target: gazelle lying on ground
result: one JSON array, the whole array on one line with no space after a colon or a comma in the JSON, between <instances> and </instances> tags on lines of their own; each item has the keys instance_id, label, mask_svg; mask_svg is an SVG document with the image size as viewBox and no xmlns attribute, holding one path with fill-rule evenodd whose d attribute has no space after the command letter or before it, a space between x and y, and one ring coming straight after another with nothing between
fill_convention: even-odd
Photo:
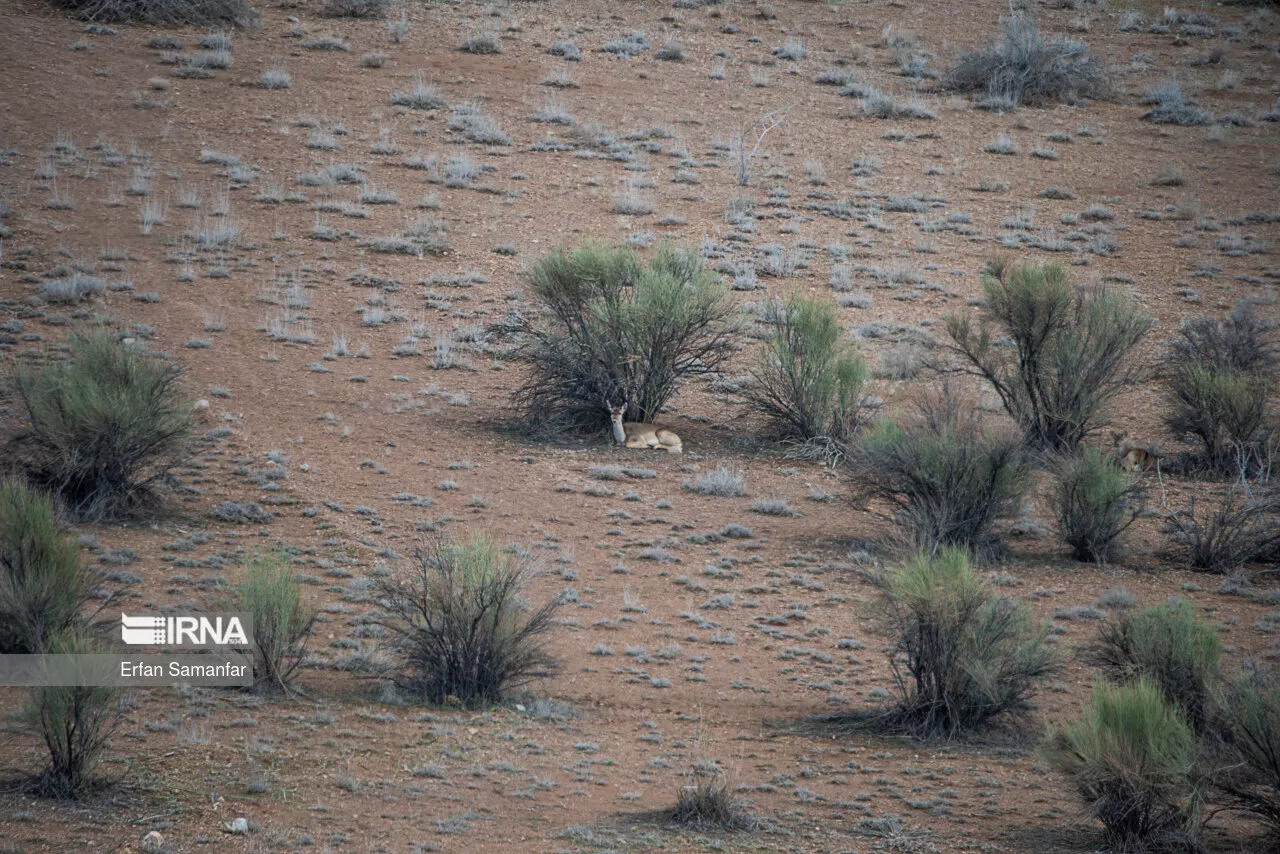
<instances>
[{"instance_id":1,"label":"gazelle lying on ground","mask_svg":"<svg viewBox=\"0 0 1280 854\"><path fill-rule=\"evenodd\" d=\"M1116 454L1122 469L1129 472L1150 470L1155 468L1161 456L1159 449L1154 445L1147 443L1139 443L1129 438L1127 431L1123 432L1112 431L1112 438L1115 444Z\"/></svg>"},{"instance_id":2,"label":"gazelle lying on ground","mask_svg":"<svg viewBox=\"0 0 1280 854\"><path fill-rule=\"evenodd\" d=\"M609 409L612 421L614 438L618 444L630 448L664 449L671 453L680 454L683 450L682 441L679 436L670 430L651 423L627 422L622 421L626 406L609 404Z\"/></svg>"}]
</instances>

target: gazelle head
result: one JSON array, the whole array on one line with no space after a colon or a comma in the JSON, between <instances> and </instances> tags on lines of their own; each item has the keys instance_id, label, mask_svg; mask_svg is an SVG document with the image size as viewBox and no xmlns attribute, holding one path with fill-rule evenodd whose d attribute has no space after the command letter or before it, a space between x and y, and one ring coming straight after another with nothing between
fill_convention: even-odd
<instances>
[{"instance_id":1,"label":"gazelle head","mask_svg":"<svg viewBox=\"0 0 1280 854\"><path fill-rule=\"evenodd\" d=\"M627 408L627 404L625 400L620 402L610 395L606 393L601 393L601 401L610 414L612 422L621 423L622 419L625 414Z\"/></svg>"}]
</instances>

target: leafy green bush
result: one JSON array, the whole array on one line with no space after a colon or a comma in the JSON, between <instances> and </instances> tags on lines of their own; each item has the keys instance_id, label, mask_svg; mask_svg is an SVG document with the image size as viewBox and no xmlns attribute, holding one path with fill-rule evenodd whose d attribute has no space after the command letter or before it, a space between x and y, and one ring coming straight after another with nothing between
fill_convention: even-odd
<instances>
[{"instance_id":1,"label":"leafy green bush","mask_svg":"<svg viewBox=\"0 0 1280 854\"><path fill-rule=\"evenodd\" d=\"M1223 474L1252 473L1264 467L1269 456L1268 441L1274 426L1269 401L1280 361L1274 334L1275 322L1258 316L1255 303L1247 301L1239 304L1225 320L1205 316L1184 323L1177 338L1171 342L1165 364L1171 407L1166 423L1177 437L1191 437L1200 447L1203 464Z\"/></svg>"},{"instance_id":2,"label":"leafy green bush","mask_svg":"<svg viewBox=\"0 0 1280 854\"><path fill-rule=\"evenodd\" d=\"M1196 771L1196 746L1193 731L1177 708L1167 703L1159 686L1143 678L1126 685L1094 684L1092 700L1079 718L1049 732L1044 749L1045 757L1072 782L1090 812L1102 823L1113 850L1125 851L1193 849L1200 818L1200 794Z\"/></svg>"},{"instance_id":3,"label":"leafy green bush","mask_svg":"<svg viewBox=\"0 0 1280 854\"><path fill-rule=\"evenodd\" d=\"M1224 474L1253 469L1256 465L1255 454L1260 449L1264 431L1269 422L1268 403L1268 380L1241 373L1222 370L1204 364L1190 363L1178 367L1171 379L1173 410L1166 420L1173 432L1180 437L1189 436L1200 443L1204 460L1209 466Z\"/></svg>"},{"instance_id":4,"label":"leafy green bush","mask_svg":"<svg viewBox=\"0 0 1280 854\"><path fill-rule=\"evenodd\" d=\"M999 597L974 572L965 551L951 548L932 556L919 555L900 568L886 572L876 580L884 595L887 611L898 639L891 658L898 695L897 702L876 721L881 727L925 737L949 737L982 727L998 716L1023 710L1038 684L1058 669L1060 663L1054 649L1046 643L1047 627L1035 625L1029 608L1011 599Z\"/></svg>"},{"instance_id":5,"label":"leafy green bush","mask_svg":"<svg viewBox=\"0 0 1280 854\"><path fill-rule=\"evenodd\" d=\"M88 783L119 722L118 688L110 687L47 686L32 689L29 699L27 714L38 726L49 754L49 762L38 784L41 791L60 798L71 798L82 792ZM81 655L103 653L83 627L75 627L50 636L46 652L56 655Z\"/></svg>"},{"instance_id":6,"label":"leafy green bush","mask_svg":"<svg viewBox=\"0 0 1280 854\"><path fill-rule=\"evenodd\" d=\"M486 535L477 535L460 545L439 538L417 553L410 570L374 580L381 614L378 621L390 631L393 646L401 663L395 682L406 692L425 701L440 704L453 698L469 707L498 702L532 679L553 674L557 663L544 648L541 637L552 629L555 600L530 611L521 598L535 568L525 559L506 552Z\"/></svg>"},{"instance_id":7,"label":"leafy green bush","mask_svg":"<svg viewBox=\"0 0 1280 854\"><path fill-rule=\"evenodd\" d=\"M961 369L991 384L1008 412L1025 431L1030 444L1060 450L1074 449L1085 436L1105 423L1107 405L1120 389L1144 375L1134 352L1152 326L1152 318L1140 310L1126 293L1102 286L1072 287L1065 267L1058 263L1012 265L999 258L986 264L983 280L985 302L978 324L969 317L952 316L945 321L953 351L961 357Z\"/></svg>"},{"instance_id":8,"label":"leafy green bush","mask_svg":"<svg viewBox=\"0 0 1280 854\"><path fill-rule=\"evenodd\" d=\"M1221 644L1217 628L1197 618L1193 605L1184 600L1176 600L1166 604L1125 611L1115 620L1104 625L1091 652L1092 661L1121 683L1145 678L1162 691L1167 701L1179 709L1190 726L1197 732L1203 731L1210 721L1212 695L1219 676Z\"/></svg>"},{"instance_id":9,"label":"leafy green bush","mask_svg":"<svg viewBox=\"0 0 1280 854\"><path fill-rule=\"evenodd\" d=\"M767 341L754 372L756 383L743 392L748 404L770 421L780 439L803 443L824 440L842 450L858 426L867 371L864 361L844 339L835 305L827 301L801 295L793 295L784 302L771 304L764 321L774 327L773 337Z\"/></svg>"},{"instance_id":10,"label":"leafy green bush","mask_svg":"<svg viewBox=\"0 0 1280 854\"><path fill-rule=\"evenodd\" d=\"M237 587L239 607L251 613L255 664L255 682L260 688L288 692L294 673L304 658L307 644L315 623L316 613L303 596L301 584L293 578L286 553L278 552L256 555L246 567L244 575Z\"/></svg>"},{"instance_id":11,"label":"leafy green bush","mask_svg":"<svg viewBox=\"0 0 1280 854\"><path fill-rule=\"evenodd\" d=\"M1082 97L1099 97L1105 89L1105 77L1102 67L1088 55L1087 45L1060 37L1044 37L1029 14L1018 13L1000 19L1000 36L977 50L961 54L947 73L945 83L951 88L963 91L984 93L985 97L1015 106L1019 104L1039 105L1057 102L1073 103Z\"/></svg>"},{"instance_id":12,"label":"leafy green bush","mask_svg":"<svg viewBox=\"0 0 1280 854\"><path fill-rule=\"evenodd\" d=\"M534 262L528 272L538 310L535 315L517 319L513 329L520 339L519 355L533 368L514 400L535 424L555 429L598 430L609 425L608 403L626 403L626 421L650 422L686 377L714 372L732 355L736 329L734 306L720 280L704 269L696 253L663 248L645 265L630 248L609 248L589 241L571 253L560 249Z\"/></svg>"},{"instance_id":13,"label":"leafy green bush","mask_svg":"<svg viewBox=\"0 0 1280 854\"><path fill-rule=\"evenodd\" d=\"M991 527L996 520L1015 511L1027 486L1029 469L1022 439L1014 434L988 431L971 405L945 388L940 394L924 396L915 419L905 425L884 421L858 439L851 460L858 483L898 508L895 522L905 538L914 548L930 552L952 545L982 551L999 545Z\"/></svg>"},{"instance_id":14,"label":"leafy green bush","mask_svg":"<svg viewBox=\"0 0 1280 854\"><path fill-rule=\"evenodd\" d=\"M1094 448L1084 448L1079 453L1066 455L1057 460L1056 487L1052 497L1057 511L1059 531L1063 539L1072 549L1076 560L1104 563L1116 558L1121 551L1123 534L1143 510L1141 488L1131 474L1124 471L1114 456Z\"/></svg>"},{"instance_id":15,"label":"leafy green bush","mask_svg":"<svg viewBox=\"0 0 1280 854\"><path fill-rule=\"evenodd\" d=\"M1274 845L1280 844L1280 675L1273 670L1249 665L1226 692L1222 703L1221 718L1226 726L1228 739L1242 762L1226 765L1216 782L1227 805L1257 818L1267 826Z\"/></svg>"},{"instance_id":16,"label":"leafy green bush","mask_svg":"<svg viewBox=\"0 0 1280 854\"><path fill-rule=\"evenodd\" d=\"M66 362L46 364L41 370L20 365L10 377L19 416L9 433L5 448L11 464L31 482L58 495L74 519L97 520L119 516L139 509L154 498L154 489L179 461L190 426L190 407L177 388L178 370L169 363L130 351L102 330L70 338L71 358Z\"/></svg>"},{"instance_id":17,"label":"leafy green bush","mask_svg":"<svg viewBox=\"0 0 1280 854\"><path fill-rule=\"evenodd\" d=\"M95 578L82 564L78 546L58 524L51 500L46 493L32 489L19 479L7 478L0 482L0 654L33 654L43 652L50 638L77 625L82 619L81 609L88 599Z\"/></svg>"}]
</instances>

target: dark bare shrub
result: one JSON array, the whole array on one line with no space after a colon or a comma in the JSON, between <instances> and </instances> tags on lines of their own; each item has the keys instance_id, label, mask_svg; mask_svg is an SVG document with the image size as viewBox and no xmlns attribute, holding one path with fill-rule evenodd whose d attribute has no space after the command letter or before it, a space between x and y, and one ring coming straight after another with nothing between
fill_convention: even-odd
<instances>
[{"instance_id":1,"label":"dark bare shrub","mask_svg":"<svg viewBox=\"0 0 1280 854\"><path fill-rule=\"evenodd\" d=\"M1186 600L1175 600L1168 603L1124 612L1114 621L1104 624L1089 656L1092 662L1116 681L1131 682L1140 678L1147 679L1164 693L1165 700L1179 709L1193 730L1201 733L1210 720L1212 695L1219 673L1222 650L1218 632L1215 627L1197 618L1194 607Z\"/></svg>"},{"instance_id":2,"label":"dark bare shrub","mask_svg":"<svg viewBox=\"0 0 1280 854\"><path fill-rule=\"evenodd\" d=\"M1257 313L1258 304L1250 299L1239 303L1226 319L1202 317L1186 321L1180 330L1179 337L1170 343L1171 358L1201 361L1239 371L1263 373L1274 372L1280 364L1280 349L1277 345L1274 319L1261 317Z\"/></svg>"},{"instance_id":3,"label":"dark bare shrub","mask_svg":"<svg viewBox=\"0 0 1280 854\"><path fill-rule=\"evenodd\" d=\"M289 692L294 673L303 660L317 614L303 597L301 583L293 578L285 552L254 556L247 566L237 589L239 607L252 615L256 684L263 690Z\"/></svg>"},{"instance_id":4,"label":"dark bare shrub","mask_svg":"<svg viewBox=\"0 0 1280 854\"><path fill-rule=\"evenodd\" d=\"M1241 761L1225 768L1215 781L1225 805L1255 817L1267 827L1273 848L1280 849L1280 673L1250 663L1231 686L1225 691L1219 715L1226 727L1228 739Z\"/></svg>"},{"instance_id":5,"label":"dark bare shrub","mask_svg":"<svg viewBox=\"0 0 1280 854\"><path fill-rule=\"evenodd\" d=\"M556 599L531 610L521 598L535 570L527 559L504 551L489 537L477 534L463 544L436 539L417 552L409 569L374 581L381 613L378 620L390 633L392 646L400 662L394 681L407 693L426 702L440 704L453 698L469 707L499 702L533 679L552 675L558 666L543 644L543 636L551 630Z\"/></svg>"},{"instance_id":6,"label":"dark bare shrub","mask_svg":"<svg viewBox=\"0 0 1280 854\"><path fill-rule=\"evenodd\" d=\"M1059 37L1047 37L1040 34L1033 18L1024 12L1001 18L1000 35L978 50L961 54L945 76L945 84L954 90L981 93L987 98L1000 99L1012 104L1040 105L1058 102L1073 103L1081 98L1095 98L1104 94L1105 77L1102 67L1089 56L1087 44Z\"/></svg>"},{"instance_id":7,"label":"dark bare shrub","mask_svg":"<svg viewBox=\"0 0 1280 854\"><path fill-rule=\"evenodd\" d=\"M1254 302L1244 301L1225 319L1202 317L1184 322L1177 337L1170 344L1164 366L1172 410L1165 421L1176 436L1198 443L1201 464L1223 474L1252 473L1267 465L1268 443L1274 420L1268 407L1280 360L1275 338L1275 321L1259 316Z\"/></svg>"},{"instance_id":8,"label":"dark bare shrub","mask_svg":"<svg viewBox=\"0 0 1280 854\"><path fill-rule=\"evenodd\" d=\"M95 577L83 567L78 546L58 524L50 497L46 493L31 489L19 479L8 478L0 482L0 654L35 654L45 651L50 638L77 626L82 620L81 610L88 598Z\"/></svg>"},{"instance_id":9,"label":"dark bare shrub","mask_svg":"<svg viewBox=\"0 0 1280 854\"><path fill-rule=\"evenodd\" d=\"M998 394L1006 410L1025 431L1029 444L1057 450L1073 450L1088 433L1105 425L1106 407L1120 389L1145 375L1134 352L1153 324L1151 316L1141 311L1127 293L1100 285L1077 289L1071 285L1066 268L1058 263L1013 265L997 258L986 265L983 280L985 300L977 324L968 316L952 316L945 321L953 352L960 356L960 371L985 379Z\"/></svg>"},{"instance_id":10,"label":"dark bare shrub","mask_svg":"<svg viewBox=\"0 0 1280 854\"><path fill-rule=\"evenodd\" d=\"M895 519L906 541L914 548L931 553L951 545L982 552L999 546L991 527L1000 518L1015 512L1027 485L1029 469L1024 444L1018 435L985 429L973 405L944 387L940 393L923 398L916 418L905 426L885 420L859 438L850 459L857 478L866 488L899 509Z\"/></svg>"},{"instance_id":11,"label":"dark bare shrub","mask_svg":"<svg viewBox=\"0 0 1280 854\"><path fill-rule=\"evenodd\" d=\"M133 22L164 26L203 26L226 24L254 29L260 25L260 14L245 0L56 0L56 5L69 11L80 19L105 23L120 23Z\"/></svg>"},{"instance_id":12,"label":"dark bare shrub","mask_svg":"<svg viewBox=\"0 0 1280 854\"><path fill-rule=\"evenodd\" d=\"M1059 669L1059 657L1047 641L1047 626L1037 626L1028 607L1011 599L999 597L973 570L966 552L952 547L931 556L919 555L899 569L888 571L875 580L883 593L887 614L898 641L890 654L898 700L874 721L879 727L924 737L952 737L981 728L1000 716L1024 711L1038 684Z\"/></svg>"},{"instance_id":13,"label":"dark bare shrub","mask_svg":"<svg viewBox=\"0 0 1280 854\"><path fill-rule=\"evenodd\" d=\"M733 304L719 279L704 269L697 254L663 247L646 266L632 250L586 243L572 252L557 250L532 264L529 274L537 307L535 314L516 321L520 357L531 365L530 377L515 396L516 403L534 424L554 430L600 430L609 426L608 401L625 403L627 421L651 422L684 378L716 371L733 352L736 329Z\"/></svg>"},{"instance_id":14,"label":"dark bare shrub","mask_svg":"<svg viewBox=\"0 0 1280 854\"><path fill-rule=\"evenodd\" d=\"M72 799L85 789L121 717L117 688L100 686L46 686L32 689L27 708L28 717L38 725L49 755L49 761L38 783L39 791L55 797ZM55 655L85 655L103 652L83 627L66 630L50 638L47 651Z\"/></svg>"},{"instance_id":15,"label":"dark bare shrub","mask_svg":"<svg viewBox=\"0 0 1280 854\"><path fill-rule=\"evenodd\" d=\"M1065 455L1056 462L1056 486L1053 497L1057 512L1059 532L1063 539L1072 549L1076 560L1104 563L1116 558L1122 551L1122 536L1143 510L1141 487L1133 476L1122 469L1114 454L1103 452L1095 448L1084 448L1079 453Z\"/></svg>"},{"instance_id":16,"label":"dark bare shrub","mask_svg":"<svg viewBox=\"0 0 1280 854\"><path fill-rule=\"evenodd\" d=\"M1200 804L1196 766L1197 753L1194 733L1179 710L1167 703L1159 686L1143 678L1127 685L1094 684L1092 700L1080 717L1049 732L1043 750L1050 763L1066 776L1082 798L1087 809L1103 824L1112 851L1194 851L1199 822Z\"/></svg>"},{"instance_id":17,"label":"dark bare shrub","mask_svg":"<svg viewBox=\"0 0 1280 854\"><path fill-rule=\"evenodd\" d=\"M155 498L155 487L167 479L170 471L181 459L190 425L190 407L178 390L179 369L170 363L129 350L104 331L70 338L71 359L37 368L20 365L11 376L10 386L16 399L17 420L9 430L5 448L11 466L33 483L56 494L76 520L94 520L122 516L146 506Z\"/></svg>"},{"instance_id":18,"label":"dark bare shrub","mask_svg":"<svg viewBox=\"0 0 1280 854\"><path fill-rule=\"evenodd\" d=\"M1175 558L1198 570L1209 572L1228 572L1265 559L1274 559L1280 552L1280 527L1277 523L1277 514L1280 510L1280 498L1270 484L1240 481L1223 488L1213 500L1200 502L1192 496L1185 509L1169 512L1165 517L1163 529L1171 536Z\"/></svg>"},{"instance_id":19,"label":"dark bare shrub","mask_svg":"<svg viewBox=\"0 0 1280 854\"><path fill-rule=\"evenodd\" d=\"M802 444L818 442L841 455L859 424L867 372L863 359L844 338L835 306L828 301L794 294L785 301L772 303L766 311L765 323L773 326L774 334L765 344L754 372L756 382L742 392L749 405L768 419L779 439Z\"/></svg>"},{"instance_id":20,"label":"dark bare shrub","mask_svg":"<svg viewBox=\"0 0 1280 854\"><path fill-rule=\"evenodd\" d=\"M388 0L328 0L321 9L321 14L327 17L342 18L384 18L391 7Z\"/></svg>"}]
</instances>

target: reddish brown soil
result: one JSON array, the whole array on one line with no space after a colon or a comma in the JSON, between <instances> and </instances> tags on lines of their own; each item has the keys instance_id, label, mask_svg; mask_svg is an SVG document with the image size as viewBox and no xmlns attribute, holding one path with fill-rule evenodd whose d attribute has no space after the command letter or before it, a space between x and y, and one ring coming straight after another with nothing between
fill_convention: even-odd
<instances>
[{"instance_id":1,"label":"reddish brown soil","mask_svg":"<svg viewBox=\"0 0 1280 854\"><path fill-rule=\"evenodd\" d=\"M135 549L133 600L148 607L213 603L248 553L283 543L297 551L316 603L327 608L302 683L308 699L266 702L235 692L153 690L138 697L102 767L112 787L77 804L0 796L0 851L132 850L155 827L180 851L322 851L875 850L886 842L856 834L860 818L900 814L925 835L897 850L1038 851L1087 847L1097 840L1070 791L1033 751L1040 725L1079 709L1095 673L1074 661L1034 710L1024 734L981 744L929 746L852 734L808 736L765 725L874 702L873 690L892 688L875 598L850 550L889 531L882 515L862 508L846 475L772 453L736 400L701 383L683 391L665 418L685 439L684 457L618 450L603 437L546 445L512 431L509 395L523 374L477 345L470 370L432 370L430 356L394 357L415 319L439 330L502 320L525 265L554 246L644 232L690 245L724 235L726 201L786 188L793 217L759 220L756 243L811 241L815 260L793 278L761 278L767 292L737 294L754 302L798 288L828 292L829 242L848 244L853 265L913 268L942 287L905 302L860 275L873 307L841 309L846 325L901 324L923 331L979 294L982 262L1002 251L1000 220L1033 205L1039 228L1099 203L1114 211L1115 254L1014 252L1021 257L1077 259L1080 280L1122 276L1159 320L1147 356L1185 317L1271 291L1280 276L1273 254L1218 251L1224 233L1275 243L1280 202L1276 123L1208 132L1141 122L1140 92L1173 73L1212 113L1266 114L1276 96L1278 23L1230 6L1208 11L1242 30L1238 38L1192 39L1117 31L1119 12L1040 8L1043 29L1076 34L1114 68L1112 100L995 115L924 85L939 120L877 121L813 77L841 63L884 90L910 92L879 39L886 23L915 33L938 67L994 30L1004 3L779 3L777 20L760 19L751 4L675 11L665 3L526 3L411 6L409 36L393 45L382 21L327 21L314 5L264 8L262 30L234 33L234 65L206 80L172 78L146 26L95 36L43 4L0 4L1 199L14 210L3 222L2 320L23 319L6 352L22 361L94 318L155 327L149 346L180 357L189 393L213 403L204 429L228 428L181 477L195 489L155 524L81 528L102 549ZM535 599L577 588L550 643L564 670L533 690L572 712L566 720L539 719L511 708L475 713L386 704L377 685L331 668L358 645L349 622L369 605L342 601L345 580L412 553L424 521L455 531L485 528L546 558ZM1223 628L1229 667L1277 648L1254 624L1269 611L1166 559L1155 521L1140 526L1128 565L1102 569L1073 563L1052 534L1014 540L1007 588L1047 618L1124 583L1146 604L1186 595ZM752 836L681 834L624 819L671 803L690 766L718 762L743 786L770 829ZM661 125L671 131L642 173L619 162L528 150L538 140L567 138L566 129L528 118L552 91L538 83L563 67L581 83L561 95L580 123L597 122L618 135ZM812 189L846 200L861 194L938 197L926 219L968 213L974 232L921 234L918 214L884 213L885 233L802 209ZM729 164L693 170L700 184L672 182L681 147L697 162L763 112L791 107L786 122L766 138L751 187L736 187ZM450 113L387 106L419 71L453 103L476 100L514 141L508 148L468 144L445 126ZM300 188L296 175L351 162L400 203L368 206L368 219L322 214L342 235L333 243L310 239L316 200L355 201L359 187ZM437 193L453 251L427 259L373 254L361 240L396 233L417 219L416 201ZM41 306L30 275L73 263L134 286L77 306ZM186 284L169 258L223 193L242 237L223 252L201 253ZM283 306L258 300L277 276L301 282L315 344L272 343L262 325ZM0 765L16 776L40 768L43 746L17 719L22 693L4 689ZM133 164L105 165L100 138L151 171L168 222L140 235L138 196L107 205L127 185ZM447 189L400 165L410 154L465 154L489 169L472 189ZM1162 442L1159 387L1131 389L1116 404L1116 423L1138 437ZM674 34L686 47L686 62L611 58L598 46L635 29L659 47ZM376 291L347 281L356 268L404 283L386 297L404 319L367 329L356 312ZM681 483L721 464L746 474L746 498L697 497ZM277 519L260 530L217 523L209 508L226 501L270 501ZM589 466L610 463L653 467L658 476L585 495ZM652 216L615 216L612 195L637 176L654 179ZM227 190L227 167L201 162L202 148L230 153L261 172L248 188ZM350 52L315 52L284 36L294 14L312 35L340 32ZM275 449L289 458L279 490L263 491L246 477ZM455 50L466 33L501 28L502 55L477 57ZM303 119L346 129L337 152L310 151ZM424 303L422 278L481 272L472 287L429 286L448 302ZM787 519L748 512L754 497L783 497L804 515ZM891 413L926 380L874 383ZM1058 620L1061 644L1073 649L1095 635L1095 622ZM34 177L58 138L70 139L55 182ZM294 82L283 92L253 86L261 71L284 63ZM686 538L747 524L755 538L694 545ZM264 185L307 193L305 204L254 201ZM769 58L788 37L803 39L808 58L794 63ZM569 64L545 52L557 39L575 40L584 61ZM981 151L1000 132L1013 136L1020 153L1004 158ZM200 187L201 211L178 207L179 177ZM859 156L883 161L872 178L852 178L846 167ZM680 654L639 663L625 652L671 644ZM760 631L763 617L799 612L776 639ZM323 362L338 329L348 332L352 356ZM1138 216L1174 203L1196 210L1191 220ZM214 536L188 553L164 548L197 530ZM382 128L394 133L400 154L370 154ZM1151 184L1168 164L1187 175L1181 188ZM242 815L253 824L248 838L226 835L221 824ZM826 186L805 185L806 160L824 163ZM1227 48L1220 65L1189 64L1217 43ZM1169 507L1197 487L1165 479ZM727 611L697 608L721 592L735 596ZM729 52L723 81L709 78L717 50ZM861 342L873 366L891 341ZM1071 190L1074 201L1038 198L1051 185ZM724 556L737 559L732 574L704 572ZM384 68L360 67L367 51L387 53ZM667 566L640 557L654 546L674 556ZM1029 514L1048 525L1049 509L1038 493ZM225 330L204 331L206 312L223 313ZM429 508L393 499L402 492L430 497ZM76 209L47 208L54 186ZM1241 846L1249 829L1216 820ZM751 86L750 67L767 70L769 86ZM1239 72L1236 89L1218 88L1224 71ZM1057 149L1056 161L1029 156L1037 146ZM190 53L201 33L175 33ZM975 191L988 176L1008 190ZM837 499L809 501L811 484ZM699 630L688 611L719 624ZM413 774L440 762L443 777ZM892 127L917 138L886 140Z\"/></svg>"}]
</instances>

